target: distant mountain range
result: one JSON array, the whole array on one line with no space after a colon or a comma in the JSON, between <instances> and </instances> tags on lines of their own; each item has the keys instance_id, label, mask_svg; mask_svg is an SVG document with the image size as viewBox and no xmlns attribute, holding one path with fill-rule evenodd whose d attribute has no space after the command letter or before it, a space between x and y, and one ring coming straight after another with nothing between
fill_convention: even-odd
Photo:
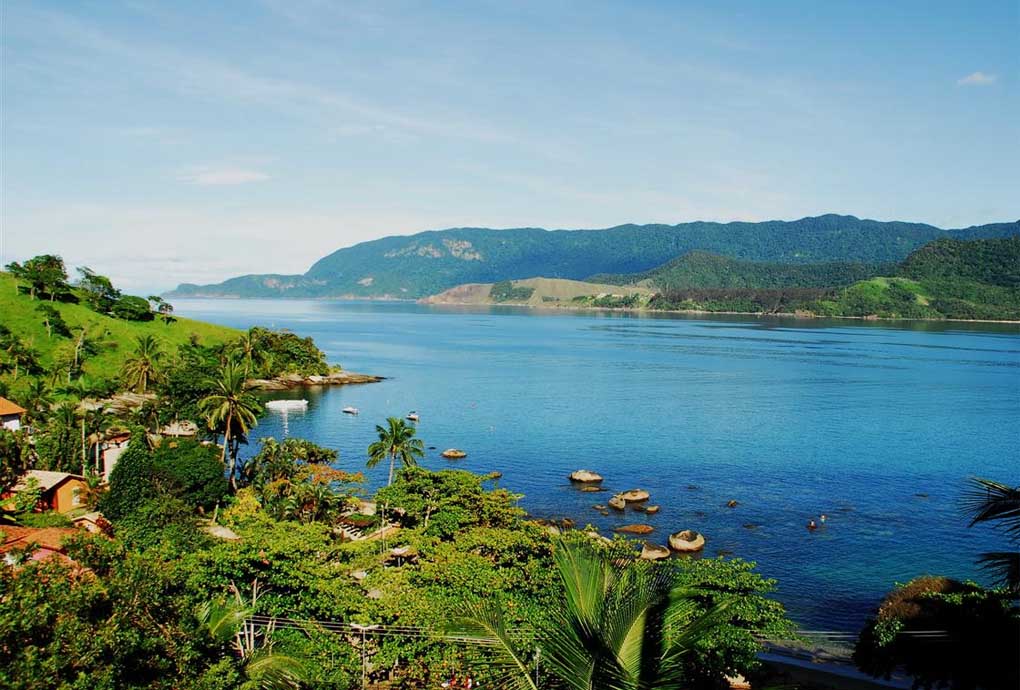
<instances>
[{"instance_id":1,"label":"distant mountain range","mask_svg":"<svg viewBox=\"0 0 1020 690\"><path fill-rule=\"evenodd\" d=\"M625 225L599 230L571 230L458 228L424 232L409 236L391 236L341 249L319 260L304 275L245 275L212 285L182 284L168 295L243 298L310 298L357 297L418 299L464 283L489 283L540 276L581 280L594 276L607 283L606 277L647 272L693 252L708 252L743 262L767 262L769 266L755 269L755 281L782 280L786 269L800 281L812 282L817 268L795 269L798 265L829 264L824 271L846 271L846 283L880 271L880 265L899 262L920 247L938 238L973 239L1000 238L1020 235L1020 221L948 230L925 224L866 220L851 216L827 215L790 221L714 223L696 222L673 225ZM696 269L717 275L728 268L700 266ZM703 257L701 264L712 263Z\"/></svg>"}]
</instances>

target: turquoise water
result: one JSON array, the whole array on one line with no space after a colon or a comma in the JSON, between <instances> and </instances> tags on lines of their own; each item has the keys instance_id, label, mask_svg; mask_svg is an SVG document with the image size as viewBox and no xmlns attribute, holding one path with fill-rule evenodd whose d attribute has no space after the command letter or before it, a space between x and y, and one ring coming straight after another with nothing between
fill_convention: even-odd
<instances>
[{"instance_id":1,"label":"turquoise water","mask_svg":"<svg viewBox=\"0 0 1020 690\"><path fill-rule=\"evenodd\" d=\"M376 422L417 409L421 437L431 447L425 465L503 472L502 486L526 495L521 504L534 515L589 521L605 530L634 521L653 524L653 540L664 544L668 532L691 527L707 535L706 555L730 554L757 561L760 572L779 581L778 596L804 628L854 631L890 586L927 572L982 579L972 562L978 552L1005 548L1002 537L986 527L968 529L959 501L966 477L978 474L1017 485L1020 411L1020 331L1014 326L924 324L900 325L730 317L669 318L496 309L451 309L400 303L187 300L174 303L179 314L243 328L253 325L284 327L314 338L327 354L350 370L387 376L385 383L299 393L311 401L305 414L267 415L252 436L291 434L340 449L342 467L360 470ZM571 488L565 475L581 467L602 473L610 490L646 487L663 510L657 515L602 516L590 507L609 498ZM437 454L446 447L464 448L468 459L450 463ZM829 516L824 528L809 533L805 523L823 512ZM373 486L385 481L384 467L368 473ZM340 413L347 404L360 408L360 417Z\"/></svg>"}]
</instances>

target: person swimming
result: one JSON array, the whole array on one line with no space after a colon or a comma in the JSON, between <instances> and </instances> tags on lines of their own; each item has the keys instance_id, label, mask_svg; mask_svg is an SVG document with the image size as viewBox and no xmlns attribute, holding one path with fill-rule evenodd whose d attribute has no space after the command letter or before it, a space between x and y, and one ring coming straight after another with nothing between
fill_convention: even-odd
<instances>
[{"instance_id":1,"label":"person swimming","mask_svg":"<svg viewBox=\"0 0 1020 690\"><path fill-rule=\"evenodd\" d=\"M820 521L821 523L825 523L827 521L827 517L826 514L821 514L820 517Z\"/></svg>"},{"instance_id":2,"label":"person swimming","mask_svg":"<svg viewBox=\"0 0 1020 690\"><path fill-rule=\"evenodd\" d=\"M817 525L814 519L810 520L809 521L807 525L807 529L812 530L816 530L818 526Z\"/></svg>"}]
</instances>

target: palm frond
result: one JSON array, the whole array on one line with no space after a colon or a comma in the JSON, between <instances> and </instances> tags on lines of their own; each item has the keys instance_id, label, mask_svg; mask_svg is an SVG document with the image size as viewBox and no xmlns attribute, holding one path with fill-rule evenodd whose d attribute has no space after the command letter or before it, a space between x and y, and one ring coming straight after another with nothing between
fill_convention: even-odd
<instances>
[{"instance_id":1,"label":"palm frond","mask_svg":"<svg viewBox=\"0 0 1020 690\"><path fill-rule=\"evenodd\" d=\"M447 638L455 640L469 640L487 645L493 652L493 663L489 668L494 675L488 682L495 688L505 688L515 690L538 690L531 674L531 666L521 652L517 650L507 631L501 608L497 603L489 602L481 604L469 606L465 615L447 625L444 631Z\"/></svg>"},{"instance_id":2,"label":"palm frond","mask_svg":"<svg viewBox=\"0 0 1020 690\"><path fill-rule=\"evenodd\" d=\"M231 603L227 603L221 600L211 600L205 602L200 606L197 614L199 620L206 628L214 639L222 643L230 642L250 614L250 609Z\"/></svg>"},{"instance_id":3,"label":"palm frond","mask_svg":"<svg viewBox=\"0 0 1020 690\"><path fill-rule=\"evenodd\" d=\"M981 554L978 559L979 567L992 575L996 583L1005 587L1012 593L1020 593L1020 550L1011 552L989 552Z\"/></svg>"},{"instance_id":4,"label":"palm frond","mask_svg":"<svg viewBox=\"0 0 1020 690\"><path fill-rule=\"evenodd\" d=\"M1015 537L1020 537L1020 487L1011 487L996 481L980 478L970 478L970 490L964 493L963 506L971 518L970 526L983 522L1002 521L1007 532Z\"/></svg>"},{"instance_id":5,"label":"palm frond","mask_svg":"<svg viewBox=\"0 0 1020 690\"><path fill-rule=\"evenodd\" d=\"M306 660L300 657L277 652L271 647L264 647L257 650L249 657L245 666L246 674L261 690L296 690L302 687L311 676L311 670Z\"/></svg>"}]
</instances>

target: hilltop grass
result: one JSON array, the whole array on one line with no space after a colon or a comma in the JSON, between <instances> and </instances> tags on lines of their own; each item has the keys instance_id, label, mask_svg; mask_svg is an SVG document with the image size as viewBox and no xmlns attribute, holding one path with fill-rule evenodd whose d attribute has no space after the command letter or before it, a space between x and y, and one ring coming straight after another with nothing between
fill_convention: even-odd
<instances>
[{"instance_id":1,"label":"hilltop grass","mask_svg":"<svg viewBox=\"0 0 1020 690\"><path fill-rule=\"evenodd\" d=\"M119 378L124 361L132 354L137 337L150 334L158 339L169 354L194 339L203 346L218 345L237 338L242 333L234 329L178 317L168 324L159 319L147 322L122 320L97 313L83 303L76 304L35 300L18 291L19 282L7 272L0 272L0 323L24 340L37 353L41 369L49 371L53 366L55 353L60 347L70 343L71 339L54 334L49 337L37 306L44 303L54 306L70 329L85 325L102 334L99 352L86 360L83 369L86 376L94 380L115 380Z\"/></svg>"}]
</instances>

